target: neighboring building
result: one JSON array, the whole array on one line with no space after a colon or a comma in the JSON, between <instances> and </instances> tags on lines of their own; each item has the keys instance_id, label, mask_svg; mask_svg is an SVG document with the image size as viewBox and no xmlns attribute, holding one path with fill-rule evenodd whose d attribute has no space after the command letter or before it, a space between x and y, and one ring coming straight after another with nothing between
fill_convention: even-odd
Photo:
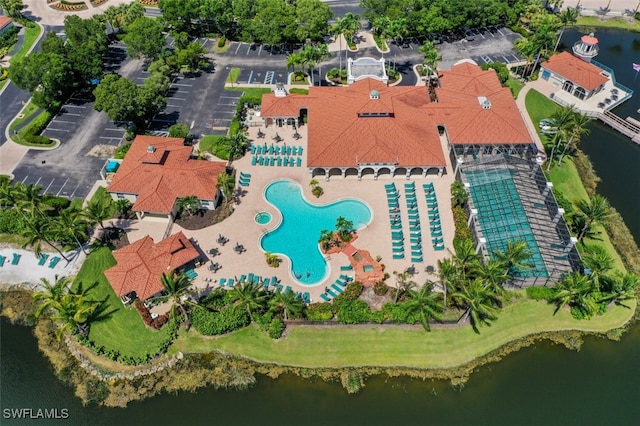
<instances>
[{"instance_id":1,"label":"neighboring building","mask_svg":"<svg viewBox=\"0 0 640 426\"><path fill-rule=\"evenodd\" d=\"M175 270L189 269L194 266L199 256L199 252L193 244L183 233L179 232L157 243L149 235L118 250L113 251L113 255L116 260L117 264L104 272L115 293L124 300L131 300L137 297L144 300L161 293L164 289L161 280L162 273L170 273Z\"/></svg>"},{"instance_id":2,"label":"neighboring building","mask_svg":"<svg viewBox=\"0 0 640 426\"><path fill-rule=\"evenodd\" d=\"M14 27L14 24L12 19L8 17L2 16L0 16L0 35L4 33Z\"/></svg>"},{"instance_id":3,"label":"neighboring building","mask_svg":"<svg viewBox=\"0 0 640 426\"><path fill-rule=\"evenodd\" d=\"M455 158L491 155L501 152L529 158L536 150L509 89L501 86L494 70L484 71L473 62L455 64L450 71L442 71L439 87L411 86L387 87L384 83L368 77L345 87L312 87L307 95L289 95L281 98L271 94L263 95L261 114L267 126L299 125L308 121L307 165L312 176L352 176L377 178L384 175L409 176L443 175L446 163L443 151L448 149Z\"/></svg>"},{"instance_id":4,"label":"neighboring building","mask_svg":"<svg viewBox=\"0 0 640 426\"><path fill-rule=\"evenodd\" d=\"M114 200L127 199L133 203L133 209L140 219L144 216L161 216L173 219L176 212L176 200L181 197L195 196L199 199L201 209L214 209L218 205L221 194L217 187L218 175L225 170L225 163L191 159L192 147L184 145L184 140L180 138L168 138L152 136L137 136L119 167L107 189Z\"/></svg>"},{"instance_id":5,"label":"neighboring building","mask_svg":"<svg viewBox=\"0 0 640 426\"><path fill-rule=\"evenodd\" d=\"M606 71L592 63L589 63L567 52L563 52L552 56L548 61L542 62L541 67L540 78L547 81L555 88L559 88L580 100L584 100L589 98L603 90L611 75Z\"/></svg>"}]
</instances>

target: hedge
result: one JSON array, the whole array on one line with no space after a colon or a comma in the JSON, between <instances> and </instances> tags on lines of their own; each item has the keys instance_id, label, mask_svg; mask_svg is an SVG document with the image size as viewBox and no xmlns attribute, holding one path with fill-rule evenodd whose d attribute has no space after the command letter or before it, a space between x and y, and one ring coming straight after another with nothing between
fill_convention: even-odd
<instances>
[{"instance_id":1,"label":"hedge","mask_svg":"<svg viewBox=\"0 0 640 426\"><path fill-rule=\"evenodd\" d=\"M228 306L218 312L211 312L204 308L199 306L195 306L191 309L190 320L192 325L201 335L215 335L224 334L246 326L250 323L250 319L248 315L245 311L236 309L232 306Z\"/></svg>"}]
</instances>

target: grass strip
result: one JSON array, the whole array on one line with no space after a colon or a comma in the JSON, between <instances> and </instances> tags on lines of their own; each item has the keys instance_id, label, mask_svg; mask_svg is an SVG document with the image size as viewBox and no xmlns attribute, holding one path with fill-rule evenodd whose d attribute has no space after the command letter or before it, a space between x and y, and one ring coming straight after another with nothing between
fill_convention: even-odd
<instances>
[{"instance_id":1,"label":"grass strip","mask_svg":"<svg viewBox=\"0 0 640 426\"><path fill-rule=\"evenodd\" d=\"M236 83L241 71L241 69L236 67L232 68L231 68L228 76L226 81L229 83Z\"/></svg>"},{"instance_id":2,"label":"grass strip","mask_svg":"<svg viewBox=\"0 0 640 426\"><path fill-rule=\"evenodd\" d=\"M306 367L396 366L423 368L444 368L458 366L484 355L510 342L536 333L572 330L602 332L621 327L631 319L635 310L636 301L629 302L631 309L615 306L604 315L587 321L574 319L568 310L562 310L553 315L555 307L544 302L527 299L522 299L505 307L499 314L499 318L489 327L481 327L480 334L475 334L470 326L429 332L419 329L387 328L379 326L363 327L294 327L284 339L272 340L253 325L226 336L217 338L205 338L192 331L183 331L172 347L171 352L206 352L218 350L247 357L260 362Z\"/></svg>"},{"instance_id":3,"label":"grass strip","mask_svg":"<svg viewBox=\"0 0 640 426\"><path fill-rule=\"evenodd\" d=\"M635 32L640 32L640 22L636 20L630 21L624 18L617 18L607 19L603 20L598 17L592 16L580 16L577 21L577 26L582 27L596 27L617 28Z\"/></svg>"}]
</instances>

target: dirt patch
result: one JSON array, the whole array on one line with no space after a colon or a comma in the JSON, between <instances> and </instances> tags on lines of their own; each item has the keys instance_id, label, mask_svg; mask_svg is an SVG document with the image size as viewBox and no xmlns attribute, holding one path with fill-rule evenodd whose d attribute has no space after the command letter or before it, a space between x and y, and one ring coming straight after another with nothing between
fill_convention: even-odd
<instances>
[{"instance_id":1,"label":"dirt patch","mask_svg":"<svg viewBox=\"0 0 640 426\"><path fill-rule=\"evenodd\" d=\"M99 157L111 157L115 154L116 146L108 145L94 145L86 155L86 156Z\"/></svg>"},{"instance_id":2,"label":"dirt patch","mask_svg":"<svg viewBox=\"0 0 640 426\"><path fill-rule=\"evenodd\" d=\"M220 222L225 219L233 213L230 203L226 203L213 210L201 210L191 216L185 212L176 218L175 223L185 229L190 230L200 230Z\"/></svg>"},{"instance_id":3,"label":"dirt patch","mask_svg":"<svg viewBox=\"0 0 640 426\"><path fill-rule=\"evenodd\" d=\"M380 310L384 304L394 301L389 295L392 292L387 292L387 294L382 296L375 295L373 286L367 286L369 287L364 287L363 291L359 298L367 303L372 310Z\"/></svg>"}]
</instances>

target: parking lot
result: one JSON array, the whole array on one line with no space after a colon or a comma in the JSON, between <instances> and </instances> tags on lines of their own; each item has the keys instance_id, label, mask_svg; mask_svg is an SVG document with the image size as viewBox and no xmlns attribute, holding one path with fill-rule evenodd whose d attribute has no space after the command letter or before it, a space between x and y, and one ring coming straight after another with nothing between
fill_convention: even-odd
<instances>
[{"instance_id":1,"label":"parking lot","mask_svg":"<svg viewBox=\"0 0 640 426\"><path fill-rule=\"evenodd\" d=\"M289 44L284 43L272 46L269 46L261 44L241 42L231 42L229 48L225 53L221 53L221 55L232 56L237 56L243 58L250 57L280 57L285 56L303 47L303 43Z\"/></svg>"}]
</instances>

